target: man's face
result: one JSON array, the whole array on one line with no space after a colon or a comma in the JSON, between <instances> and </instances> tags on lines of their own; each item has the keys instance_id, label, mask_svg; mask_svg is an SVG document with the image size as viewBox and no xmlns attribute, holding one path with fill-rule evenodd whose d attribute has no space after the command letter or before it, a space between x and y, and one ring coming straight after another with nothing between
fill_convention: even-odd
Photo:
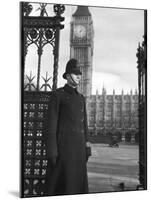
<instances>
[{"instance_id":1,"label":"man's face","mask_svg":"<svg viewBox=\"0 0 151 200\"><path fill-rule=\"evenodd\" d=\"M72 73L67 75L67 79L68 83L74 86L80 85L79 84L81 79L81 75L80 74L78 75Z\"/></svg>"}]
</instances>

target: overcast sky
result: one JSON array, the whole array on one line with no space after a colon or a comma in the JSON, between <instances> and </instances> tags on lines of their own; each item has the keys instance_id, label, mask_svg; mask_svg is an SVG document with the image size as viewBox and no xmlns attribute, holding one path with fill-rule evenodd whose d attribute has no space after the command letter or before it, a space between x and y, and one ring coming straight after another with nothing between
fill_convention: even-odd
<instances>
[{"instance_id":1,"label":"overcast sky","mask_svg":"<svg viewBox=\"0 0 151 200\"><path fill-rule=\"evenodd\" d=\"M137 87L138 82L136 50L140 41L141 43L143 39L144 25L144 10L120 9L114 8L92 7L88 7L92 15L94 30L94 44L93 67L92 92L94 95L97 89L101 93L103 85L106 89L108 94L112 94L114 88L116 94L120 94L123 88L125 94L129 93L132 88L133 93ZM78 6L66 6L64 14L65 19L64 23L65 27L61 32L60 43L59 62L58 81L58 87L62 86L65 82L62 76L65 70L66 63L70 57L70 36L70 23L72 19L72 15L75 11ZM49 74L52 77L53 65L52 53L49 47L51 46L46 46L43 52L42 61L41 75L45 76L47 70ZM26 74L28 74L32 69L32 73L36 75L37 71L37 65L38 63L36 53L36 47L32 46L29 49L28 54L26 60ZM50 12L52 10L52 6L47 6L47 8ZM33 12L33 13L38 15L40 11ZM35 5L34 10L38 9Z\"/></svg>"}]
</instances>

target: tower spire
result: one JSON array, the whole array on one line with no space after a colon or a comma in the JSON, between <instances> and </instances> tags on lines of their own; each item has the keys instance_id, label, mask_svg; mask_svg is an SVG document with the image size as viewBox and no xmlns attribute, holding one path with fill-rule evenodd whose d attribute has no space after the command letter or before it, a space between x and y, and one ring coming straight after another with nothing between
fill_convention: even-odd
<instances>
[{"instance_id":1,"label":"tower spire","mask_svg":"<svg viewBox=\"0 0 151 200\"><path fill-rule=\"evenodd\" d=\"M97 99L99 94L98 93L98 89L96 89L96 99Z\"/></svg>"},{"instance_id":2,"label":"tower spire","mask_svg":"<svg viewBox=\"0 0 151 200\"><path fill-rule=\"evenodd\" d=\"M102 94L106 95L106 90L104 86L104 84L103 82Z\"/></svg>"},{"instance_id":3,"label":"tower spire","mask_svg":"<svg viewBox=\"0 0 151 200\"><path fill-rule=\"evenodd\" d=\"M113 89L113 95L115 95L115 89Z\"/></svg>"},{"instance_id":4,"label":"tower spire","mask_svg":"<svg viewBox=\"0 0 151 200\"><path fill-rule=\"evenodd\" d=\"M124 91L122 87L122 93L121 91L122 97L124 95Z\"/></svg>"},{"instance_id":5,"label":"tower spire","mask_svg":"<svg viewBox=\"0 0 151 200\"><path fill-rule=\"evenodd\" d=\"M77 9L73 15L72 14L73 17L78 16L91 16L91 14L89 10L88 6L81 6L81 5L77 7Z\"/></svg>"}]
</instances>

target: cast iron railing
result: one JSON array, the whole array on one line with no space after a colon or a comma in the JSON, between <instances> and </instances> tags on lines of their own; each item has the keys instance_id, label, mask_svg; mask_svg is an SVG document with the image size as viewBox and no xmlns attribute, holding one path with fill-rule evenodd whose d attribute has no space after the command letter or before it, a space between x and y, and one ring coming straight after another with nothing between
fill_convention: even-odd
<instances>
[{"instance_id":1,"label":"cast iron railing","mask_svg":"<svg viewBox=\"0 0 151 200\"><path fill-rule=\"evenodd\" d=\"M137 64L138 72L138 78L139 96L139 174L140 186L137 187L142 187L143 189L147 189L147 34L146 30L147 16L147 11L144 11L144 31L144 40L139 46L137 50L137 54L136 54L138 61L137 59L138 66Z\"/></svg>"},{"instance_id":2,"label":"cast iron railing","mask_svg":"<svg viewBox=\"0 0 151 200\"><path fill-rule=\"evenodd\" d=\"M22 89L21 93L22 95L22 109L21 138L21 192L20 196L22 197L43 196L47 195L46 190L46 184L47 168L48 164L47 155L46 140L48 117L47 119L48 103L51 93L51 91L57 88L58 65L59 51L59 46L60 30L64 28L63 24L60 23L64 21L64 17L61 16L65 9L64 5L57 4L53 5L55 15L51 18L46 8L48 4L40 3L36 3L39 6L40 14L39 16L34 16L30 15L35 4L27 2L21 2L21 65ZM53 48L52 52L54 63L49 67L53 68L53 73L51 77L48 77L48 72L46 72L46 77L42 76L44 83L40 86L41 70L41 65L43 52L43 48L48 44ZM33 75L31 71L29 76L25 74L26 58L28 51L29 46L33 44L36 46L38 58L37 73ZM52 85L48 83L52 78Z\"/></svg>"}]
</instances>

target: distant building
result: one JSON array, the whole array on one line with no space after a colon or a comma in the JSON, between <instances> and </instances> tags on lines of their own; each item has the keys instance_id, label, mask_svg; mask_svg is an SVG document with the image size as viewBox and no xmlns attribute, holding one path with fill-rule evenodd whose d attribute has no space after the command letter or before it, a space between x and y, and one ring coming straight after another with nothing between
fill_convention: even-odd
<instances>
[{"instance_id":1,"label":"distant building","mask_svg":"<svg viewBox=\"0 0 151 200\"><path fill-rule=\"evenodd\" d=\"M87 6L78 6L76 11L72 16L70 36L70 58L74 58L78 60L82 73L82 79L80 85L78 89L86 98L87 106L88 122L90 135L107 136L114 134L118 135L119 140L133 143L138 141L138 95L136 90L134 95L131 90L130 95L124 95L124 92L122 90L121 95L116 95L114 90L112 95L107 95L105 87L102 90L102 94L98 94L96 91L96 95L92 95L92 62L93 58L94 38L94 32L92 16Z\"/></svg>"},{"instance_id":2,"label":"distant building","mask_svg":"<svg viewBox=\"0 0 151 200\"><path fill-rule=\"evenodd\" d=\"M99 135L110 136L111 134L115 134L117 135L119 140L125 142L131 142L133 143L138 142L138 95L136 90L135 94L129 93L131 94L124 95L123 90L121 94L122 95L116 95L114 89L112 95L107 95L106 92L105 88L102 89L102 94L98 94L96 91L96 95L92 95L88 98L87 99L88 121L90 135Z\"/></svg>"}]
</instances>

